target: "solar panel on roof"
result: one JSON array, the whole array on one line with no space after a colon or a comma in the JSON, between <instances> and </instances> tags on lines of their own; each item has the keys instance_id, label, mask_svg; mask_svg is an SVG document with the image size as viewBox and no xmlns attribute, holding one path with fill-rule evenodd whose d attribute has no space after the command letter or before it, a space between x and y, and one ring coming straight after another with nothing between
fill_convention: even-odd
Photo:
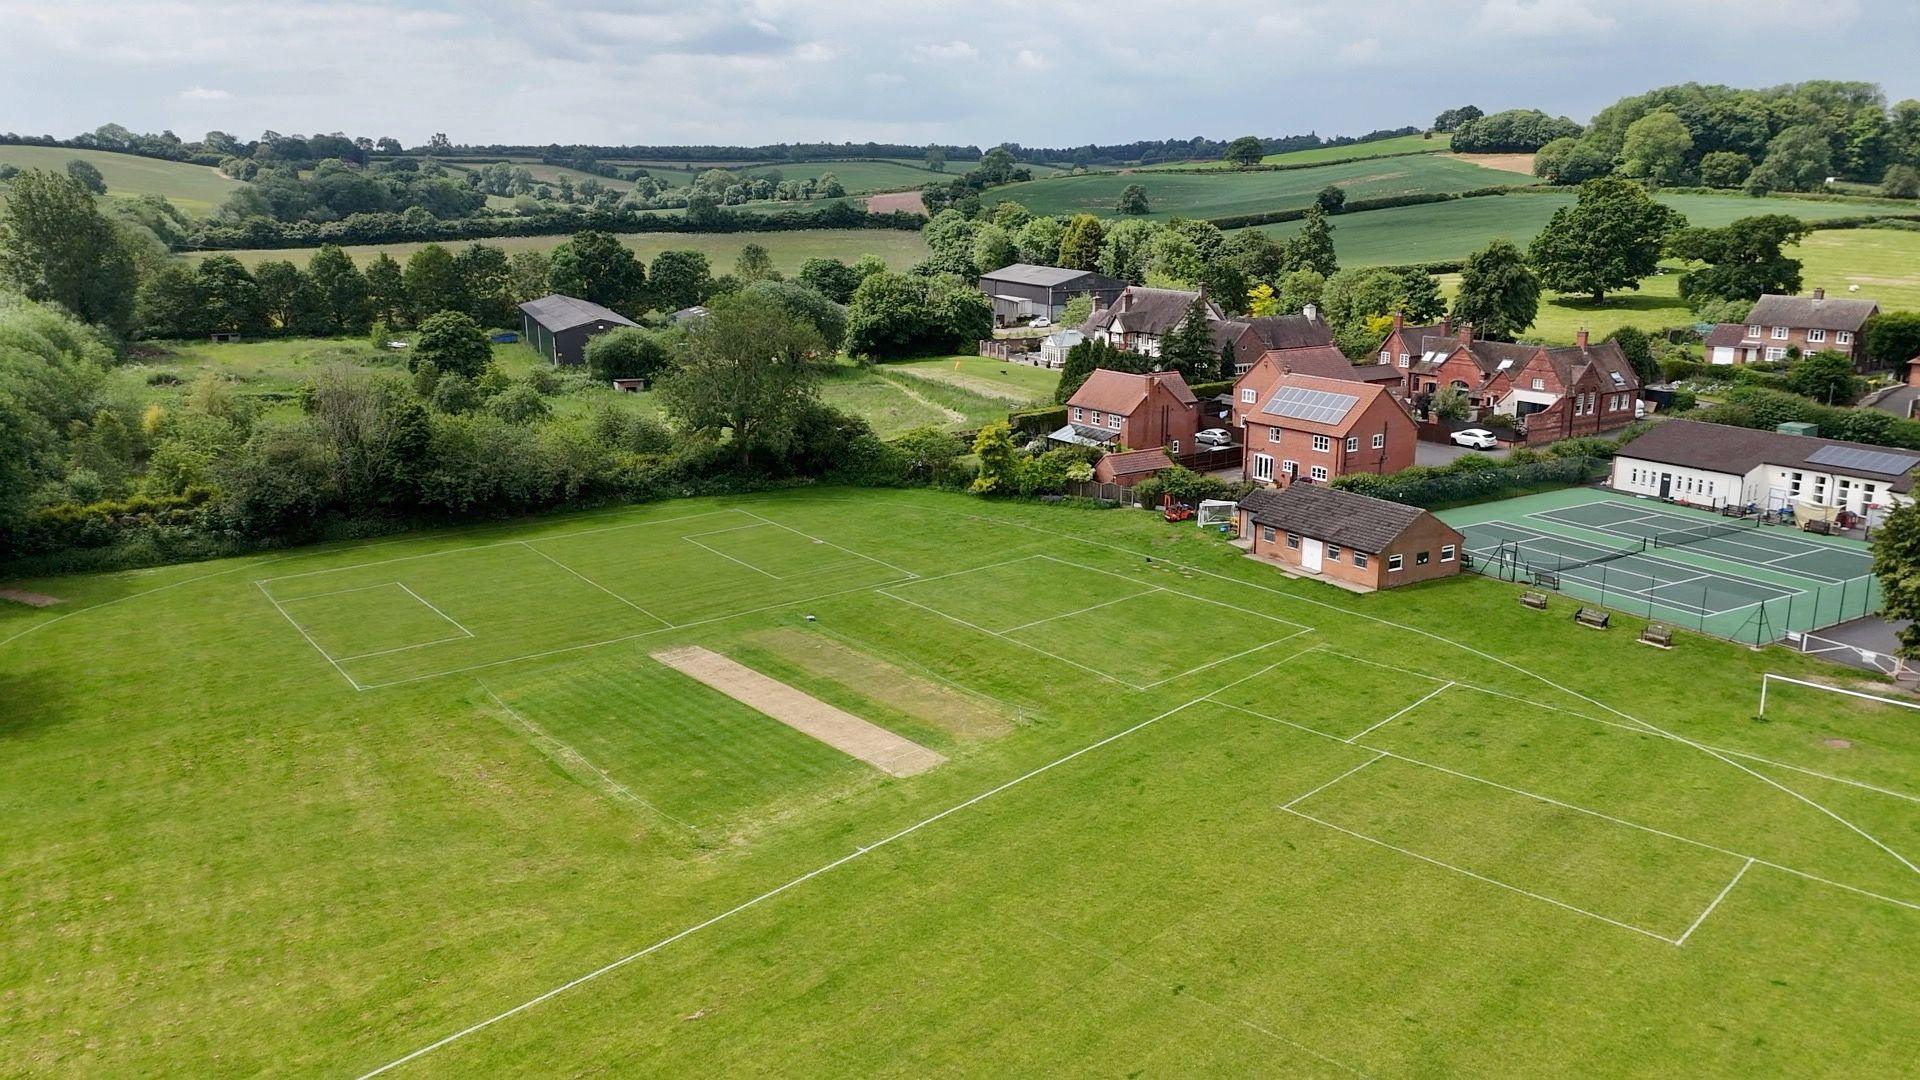
<instances>
[{"instance_id":1,"label":"solar panel on roof","mask_svg":"<svg viewBox=\"0 0 1920 1080\"><path fill-rule=\"evenodd\" d=\"M1359 400L1357 396L1341 394L1301 387L1282 387L1272 397L1265 408L1268 413L1325 424L1335 424L1343 420Z\"/></svg>"},{"instance_id":2,"label":"solar panel on roof","mask_svg":"<svg viewBox=\"0 0 1920 1080\"><path fill-rule=\"evenodd\" d=\"M1808 463L1889 475L1903 475L1920 464L1920 457L1840 446L1823 446L1807 456Z\"/></svg>"}]
</instances>

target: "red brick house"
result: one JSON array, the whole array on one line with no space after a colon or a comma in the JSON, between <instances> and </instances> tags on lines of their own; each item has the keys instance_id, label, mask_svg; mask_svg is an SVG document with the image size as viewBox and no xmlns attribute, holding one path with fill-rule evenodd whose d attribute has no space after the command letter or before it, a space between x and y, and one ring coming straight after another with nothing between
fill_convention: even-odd
<instances>
[{"instance_id":1,"label":"red brick house","mask_svg":"<svg viewBox=\"0 0 1920 1080\"><path fill-rule=\"evenodd\" d=\"M1706 358L1713 363L1732 363L1786 360L1791 349L1803 355L1821 351L1837 351L1854 359L1858 367L1861 332L1868 319L1880 312L1876 301L1861 299L1826 299L1824 289L1815 289L1810 297L1764 294L1754 305L1740 331L1738 342L1720 344L1732 335L1717 328Z\"/></svg>"},{"instance_id":2,"label":"red brick house","mask_svg":"<svg viewBox=\"0 0 1920 1080\"><path fill-rule=\"evenodd\" d=\"M1450 387L1465 394L1477 420L1492 416L1511 417L1531 444L1611 430L1631 423L1638 416L1639 377L1616 342L1591 343L1587 331L1580 331L1574 346L1560 347L1475 340L1469 323L1458 327L1450 338L1413 332L1424 328L1396 328L1383 343L1381 356L1390 356L1396 369L1403 349L1408 357L1403 395L1423 413L1439 390Z\"/></svg>"},{"instance_id":3,"label":"red brick house","mask_svg":"<svg viewBox=\"0 0 1920 1080\"><path fill-rule=\"evenodd\" d=\"M1302 484L1279 490L1254 490L1239 503L1240 543L1255 557L1271 560L1299 574L1319 576L1360 592L1390 588L1457 574L1462 567L1464 535L1420 508L1318 485Z\"/></svg>"},{"instance_id":4,"label":"red brick house","mask_svg":"<svg viewBox=\"0 0 1920 1080\"><path fill-rule=\"evenodd\" d=\"M1094 466L1094 480L1100 483L1131 487L1148 477L1171 468L1173 463L1164 449L1151 449L1110 453L1103 456Z\"/></svg>"},{"instance_id":5,"label":"red brick house","mask_svg":"<svg viewBox=\"0 0 1920 1080\"><path fill-rule=\"evenodd\" d=\"M1259 358L1269 353L1280 353L1284 355L1317 354L1334 348L1331 328L1319 316L1316 306L1308 305L1300 314L1230 319L1216 325L1215 334L1217 344L1233 343L1236 357L1236 376L1245 374Z\"/></svg>"},{"instance_id":6,"label":"red brick house","mask_svg":"<svg viewBox=\"0 0 1920 1080\"><path fill-rule=\"evenodd\" d=\"M1150 449L1164 447L1174 455L1194 450L1193 436L1199 429L1200 414L1198 401L1179 372L1172 371L1137 374L1098 368L1067 402L1068 424L1048 437L1058 442L1114 448Z\"/></svg>"},{"instance_id":7,"label":"red brick house","mask_svg":"<svg viewBox=\"0 0 1920 1080\"><path fill-rule=\"evenodd\" d=\"M1393 328L1377 352L1377 364L1397 368L1403 377L1423 355L1423 344L1428 338L1445 339L1454 335L1450 320L1444 317L1436 324L1420 326L1405 326L1403 315L1396 313L1393 319Z\"/></svg>"},{"instance_id":8,"label":"red brick house","mask_svg":"<svg viewBox=\"0 0 1920 1080\"><path fill-rule=\"evenodd\" d=\"M1388 474L1414 465L1417 426L1403 405L1382 385L1295 374L1281 376L1244 418L1243 463L1246 479L1266 485L1291 486L1295 481L1322 482L1353 472Z\"/></svg>"},{"instance_id":9,"label":"red brick house","mask_svg":"<svg viewBox=\"0 0 1920 1080\"><path fill-rule=\"evenodd\" d=\"M1246 415L1268 400L1275 385L1286 375L1297 374L1328 379L1376 384L1397 391L1403 381L1395 368L1374 364L1352 364L1336 347L1329 346L1270 350L1264 353L1242 373L1232 392L1232 425L1237 431L1244 428Z\"/></svg>"}]
</instances>

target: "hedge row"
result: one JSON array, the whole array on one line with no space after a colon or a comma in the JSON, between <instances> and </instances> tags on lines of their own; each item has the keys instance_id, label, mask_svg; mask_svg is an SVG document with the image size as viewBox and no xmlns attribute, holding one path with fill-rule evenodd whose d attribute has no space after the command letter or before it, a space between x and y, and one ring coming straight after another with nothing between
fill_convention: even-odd
<instances>
[{"instance_id":1,"label":"hedge row","mask_svg":"<svg viewBox=\"0 0 1920 1080\"><path fill-rule=\"evenodd\" d=\"M1368 155L1363 154L1340 158L1298 163L1266 163L1249 166L1229 167L1222 165L1175 167L1156 167L1146 170L1156 173L1199 174L1270 172L1294 171L1369 161L1382 161L1395 158L1421 156L1446 152L1448 146L1442 145L1431 149L1397 152L1388 154Z\"/></svg>"},{"instance_id":2,"label":"hedge row","mask_svg":"<svg viewBox=\"0 0 1920 1080\"><path fill-rule=\"evenodd\" d=\"M531 215L479 216L452 220L422 219L417 215L388 213L355 214L334 222L280 222L259 218L231 224L209 223L191 236L185 247L194 250L219 250L310 247L326 244L356 245L428 241L458 241L517 236L562 235L589 229L621 233L685 232L722 233L855 228L918 231L926 220L922 215L905 212L873 213L851 203L836 203L821 208L754 213L722 209L710 219L696 222L686 217L636 211L558 208Z\"/></svg>"},{"instance_id":3,"label":"hedge row","mask_svg":"<svg viewBox=\"0 0 1920 1080\"><path fill-rule=\"evenodd\" d=\"M1435 470L1411 469L1385 476L1363 473L1336 477L1331 486L1378 498L1430 509L1510 497L1544 487L1581 485L1597 479L1606 469L1605 457L1559 457L1509 465L1496 465L1489 459L1471 458L1461 459L1483 463L1478 468Z\"/></svg>"},{"instance_id":4,"label":"hedge row","mask_svg":"<svg viewBox=\"0 0 1920 1080\"><path fill-rule=\"evenodd\" d=\"M1412 193L1368 199L1350 200L1344 204L1339 216L1362 212L1491 196L1502 196L1516 190L1527 190L1538 185L1519 186L1492 186L1454 193ZM1223 230L1294 221L1304 218L1310 206L1285 210L1233 216L1210 219L1210 223Z\"/></svg>"}]
</instances>

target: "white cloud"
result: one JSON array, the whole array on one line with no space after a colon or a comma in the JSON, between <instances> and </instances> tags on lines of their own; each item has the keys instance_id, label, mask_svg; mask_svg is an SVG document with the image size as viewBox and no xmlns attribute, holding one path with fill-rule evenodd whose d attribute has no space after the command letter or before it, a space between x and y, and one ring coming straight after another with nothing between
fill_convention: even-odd
<instances>
[{"instance_id":1,"label":"white cloud","mask_svg":"<svg viewBox=\"0 0 1920 1080\"><path fill-rule=\"evenodd\" d=\"M804 42L793 50L794 59L810 63L819 63L829 61L837 57L837 51L830 46L819 42Z\"/></svg>"},{"instance_id":2,"label":"white cloud","mask_svg":"<svg viewBox=\"0 0 1920 1080\"><path fill-rule=\"evenodd\" d=\"M943 43L918 45L914 50L916 57L925 63L958 63L979 60L979 50L965 40L955 39Z\"/></svg>"},{"instance_id":3,"label":"white cloud","mask_svg":"<svg viewBox=\"0 0 1920 1080\"><path fill-rule=\"evenodd\" d=\"M1018 51L1015 58L1016 65L1026 70L1037 71L1046 69L1050 64L1046 57L1032 50L1023 48Z\"/></svg>"},{"instance_id":4,"label":"white cloud","mask_svg":"<svg viewBox=\"0 0 1920 1080\"><path fill-rule=\"evenodd\" d=\"M1616 23L1612 16L1595 12L1587 0L1487 0L1479 13L1478 22L1483 31L1516 36L1539 37L1600 34L1610 31Z\"/></svg>"},{"instance_id":5,"label":"white cloud","mask_svg":"<svg viewBox=\"0 0 1920 1080\"><path fill-rule=\"evenodd\" d=\"M232 95L227 90L208 88L196 85L180 92L178 96L184 100L195 101L216 101L229 99Z\"/></svg>"},{"instance_id":6,"label":"white cloud","mask_svg":"<svg viewBox=\"0 0 1920 1080\"><path fill-rule=\"evenodd\" d=\"M1377 58L1381 52L1381 43L1377 38L1367 37L1346 43L1339 48L1338 55L1341 60L1351 64L1363 63Z\"/></svg>"}]
</instances>

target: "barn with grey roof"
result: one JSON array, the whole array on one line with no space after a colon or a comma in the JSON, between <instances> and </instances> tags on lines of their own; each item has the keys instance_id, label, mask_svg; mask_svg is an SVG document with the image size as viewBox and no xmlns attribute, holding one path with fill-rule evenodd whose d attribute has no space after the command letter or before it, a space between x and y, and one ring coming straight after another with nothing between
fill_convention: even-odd
<instances>
[{"instance_id":1,"label":"barn with grey roof","mask_svg":"<svg viewBox=\"0 0 1920 1080\"><path fill-rule=\"evenodd\" d=\"M618 327L637 326L635 322L597 303L563 295L554 294L518 305L523 317L523 337L527 344L557 366L583 363L586 344L593 337Z\"/></svg>"},{"instance_id":2,"label":"barn with grey roof","mask_svg":"<svg viewBox=\"0 0 1920 1080\"><path fill-rule=\"evenodd\" d=\"M1091 295L1096 309L1111 303L1126 286L1125 282L1095 272L1034 264L1016 263L982 275L978 282L979 289L993 301L996 325L1007 326L1029 318L1043 317L1056 322L1062 318L1067 304L1081 294Z\"/></svg>"}]
</instances>

